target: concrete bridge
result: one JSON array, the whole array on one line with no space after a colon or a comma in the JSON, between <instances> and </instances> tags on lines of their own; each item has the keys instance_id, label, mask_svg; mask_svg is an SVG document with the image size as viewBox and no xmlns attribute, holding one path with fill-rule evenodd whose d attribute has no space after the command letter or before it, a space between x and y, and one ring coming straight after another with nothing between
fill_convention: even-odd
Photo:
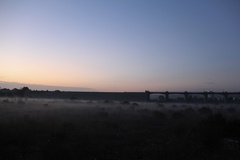
<instances>
[{"instance_id":1,"label":"concrete bridge","mask_svg":"<svg viewBox=\"0 0 240 160\"><path fill-rule=\"evenodd\" d=\"M155 95L155 100L157 101L170 102L235 102L240 103L240 92L186 92L188 91L182 92L171 92L167 91L163 92L152 92L148 91L142 92L67 92L61 91L63 92L57 91L29 91L24 95L25 97L34 98L46 98L67 99L92 100L102 100L131 101L153 101L152 96L153 95ZM15 91L7 90L9 91L1 90L0 91L0 97L13 96L15 95Z\"/></svg>"},{"instance_id":2,"label":"concrete bridge","mask_svg":"<svg viewBox=\"0 0 240 160\"><path fill-rule=\"evenodd\" d=\"M210 102L240 102L240 92L199 92L186 92L188 91L182 92L171 92L167 91L163 92L155 92L145 91L145 92L147 95L149 101L151 101L151 95L157 95L158 97L158 98L154 100L163 101L167 101L165 102L174 101L195 102L201 102L199 101Z\"/></svg>"}]
</instances>

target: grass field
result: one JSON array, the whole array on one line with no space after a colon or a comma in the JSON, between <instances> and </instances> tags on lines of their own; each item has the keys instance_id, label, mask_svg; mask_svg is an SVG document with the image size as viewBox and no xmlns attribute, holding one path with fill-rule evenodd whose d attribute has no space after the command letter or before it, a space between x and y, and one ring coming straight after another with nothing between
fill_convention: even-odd
<instances>
[{"instance_id":1,"label":"grass field","mask_svg":"<svg viewBox=\"0 0 240 160\"><path fill-rule=\"evenodd\" d=\"M125 101L121 102L113 101L91 101L69 100L37 99L3 98L0 101L0 160L7 159L41 160L60 159L77 160L81 159L88 160L133 160L137 159L150 160L165 159L169 160L182 159L196 159L200 160L211 159L240 159L239 141L240 135L240 104L190 104L178 103L134 102Z\"/></svg>"}]
</instances>

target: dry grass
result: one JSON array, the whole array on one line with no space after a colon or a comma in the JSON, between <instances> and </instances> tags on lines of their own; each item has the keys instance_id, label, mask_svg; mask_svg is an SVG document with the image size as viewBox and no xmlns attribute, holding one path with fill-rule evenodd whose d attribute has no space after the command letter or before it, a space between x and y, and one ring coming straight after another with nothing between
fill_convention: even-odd
<instances>
[{"instance_id":1,"label":"dry grass","mask_svg":"<svg viewBox=\"0 0 240 160\"><path fill-rule=\"evenodd\" d=\"M222 106L218 105L194 104L173 104L169 103L163 104L123 101L125 102L107 101L99 101L62 100L40 99L2 99L0 102L0 142L3 147L0 151L0 159L130 159L207 159L235 159L239 158L239 152L226 150L222 147L222 140L228 138L236 138L240 133L239 106L226 105Z\"/></svg>"}]
</instances>

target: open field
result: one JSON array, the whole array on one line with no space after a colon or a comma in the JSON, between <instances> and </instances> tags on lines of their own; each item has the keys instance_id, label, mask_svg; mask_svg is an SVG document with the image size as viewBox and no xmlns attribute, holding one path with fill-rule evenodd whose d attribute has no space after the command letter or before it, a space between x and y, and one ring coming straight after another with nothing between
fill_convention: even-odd
<instances>
[{"instance_id":1,"label":"open field","mask_svg":"<svg viewBox=\"0 0 240 160\"><path fill-rule=\"evenodd\" d=\"M36 160L49 159L64 159L73 160L77 159L92 160L125 159L123 160L144 159L212 159L240 159L239 143L240 135L240 104L200 104L170 103L115 101L90 101L51 99L32 99L10 98L2 98L0 101L0 160L5 159L32 159Z\"/></svg>"}]
</instances>

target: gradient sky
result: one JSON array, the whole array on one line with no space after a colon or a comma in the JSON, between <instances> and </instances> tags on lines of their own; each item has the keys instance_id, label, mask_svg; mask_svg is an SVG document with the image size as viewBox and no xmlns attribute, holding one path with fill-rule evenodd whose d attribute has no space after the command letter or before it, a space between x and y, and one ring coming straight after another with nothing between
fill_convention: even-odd
<instances>
[{"instance_id":1,"label":"gradient sky","mask_svg":"<svg viewBox=\"0 0 240 160\"><path fill-rule=\"evenodd\" d=\"M240 1L234 0L127 0L0 0L0 81L44 85L91 88L97 91L143 91L147 90L154 91L203 91L207 90L220 91L240 91Z\"/></svg>"}]
</instances>

